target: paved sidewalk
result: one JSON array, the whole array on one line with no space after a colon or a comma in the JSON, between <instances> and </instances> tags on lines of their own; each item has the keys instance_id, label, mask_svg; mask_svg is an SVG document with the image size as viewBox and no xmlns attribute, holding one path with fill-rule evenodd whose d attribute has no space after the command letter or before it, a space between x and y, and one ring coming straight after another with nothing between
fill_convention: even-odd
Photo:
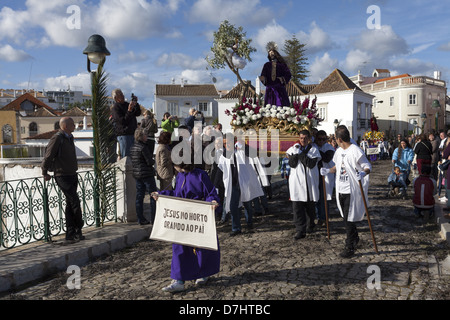
<instances>
[{"instance_id":1,"label":"paved sidewalk","mask_svg":"<svg viewBox=\"0 0 450 320\"><path fill-rule=\"evenodd\" d=\"M386 178L383 174L390 165L378 162L372 175L370 194L370 213L380 253L375 255L366 220L359 229L361 239L356 256L350 259L339 258L345 237L343 224L334 204L330 203L331 240L326 239L326 227L317 228L316 232L299 241L293 240L291 205L286 196L286 187L274 179L274 200L269 201L269 213L255 219L255 230L236 237L229 237L230 225L217 226L222 255L221 272L204 287L197 288L189 282L186 292L176 295L164 295L160 289L170 281L171 244L155 241L145 241L150 235L151 227L125 223L111 224L99 229L93 228L85 230L86 240L67 246L45 243L37 243L0 253L0 299L37 299L126 300L131 299L158 300L279 300L315 299L328 300L398 300L450 299L450 258L446 257L448 253L448 242L442 240L443 228L448 222L441 217L444 203L436 202L436 215L440 228L433 223L421 222L412 215L411 200L386 200ZM67 274L54 277L59 272L65 273L70 264L82 267L82 289L69 291L66 286ZM373 265L381 269L381 288L373 289L367 287L368 271ZM41 281L51 277L50 282ZM30 287L33 282L38 285Z\"/></svg>"},{"instance_id":2,"label":"paved sidewalk","mask_svg":"<svg viewBox=\"0 0 450 320\"><path fill-rule=\"evenodd\" d=\"M64 236L54 237L52 244L41 241L29 244L21 247L10 249L6 251L0 252L0 294L49 277L54 275L59 272L65 272L70 265L83 266L94 260L130 246L149 237L152 228L148 226L140 226L135 223L131 224L123 223L108 224L101 228L88 228L84 229L84 234L87 239L67 246L61 245Z\"/></svg>"}]
</instances>

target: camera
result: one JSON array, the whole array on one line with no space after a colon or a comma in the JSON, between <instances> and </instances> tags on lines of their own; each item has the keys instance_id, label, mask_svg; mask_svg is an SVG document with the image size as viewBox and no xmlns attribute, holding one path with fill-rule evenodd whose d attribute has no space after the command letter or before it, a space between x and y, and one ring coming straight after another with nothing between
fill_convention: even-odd
<instances>
[{"instance_id":1,"label":"camera","mask_svg":"<svg viewBox=\"0 0 450 320\"><path fill-rule=\"evenodd\" d=\"M135 102L139 101L138 100L138 99L134 94L133 92L131 95L131 100Z\"/></svg>"}]
</instances>

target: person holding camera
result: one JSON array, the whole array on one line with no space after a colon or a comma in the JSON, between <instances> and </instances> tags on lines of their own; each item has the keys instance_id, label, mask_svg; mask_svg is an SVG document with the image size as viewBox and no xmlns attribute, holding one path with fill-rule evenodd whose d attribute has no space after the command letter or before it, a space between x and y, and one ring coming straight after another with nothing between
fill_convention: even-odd
<instances>
[{"instance_id":1,"label":"person holding camera","mask_svg":"<svg viewBox=\"0 0 450 320\"><path fill-rule=\"evenodd\" d=\"M184 119L184 124L188 129L190 134L192 134L192 131L194 127L196 121L202 121L203 124L202 117L198 115L202 113L200 112L194 108L191 108L189 111L189 115L188 117Z\"/></svg>"},{"instance_id":2,"label":"person holding camera","mask_svg":"<svg viewBox=\"0 0 450 320\"><path fill-rule=\"evenodd\" d=\"M112 92L112 96L115 102L111 110L112 119L116 130L116 134L119 145L119 153L121 159L130 155L130 149L134 142L134 134L137 127L137 117L141 115L141 110L140 106L137 102L138 98L132 94L132 101L130 102L125 101L124 95L121 89L114 89Z\"/></svg>"},{"instance_id":3,"label":"person holding camera","mask_svg":"<svg viewBox=\"0 0 450 320\"><path fill-rule=\"evenodd\" d=\"M180 124L177 116L176 115L172 115L168 112L166 112L163 116L162 123L161 121L161 126L162 130L166 132L173 133L175 128L178 128Z\"/></svg>"}]
</instances>

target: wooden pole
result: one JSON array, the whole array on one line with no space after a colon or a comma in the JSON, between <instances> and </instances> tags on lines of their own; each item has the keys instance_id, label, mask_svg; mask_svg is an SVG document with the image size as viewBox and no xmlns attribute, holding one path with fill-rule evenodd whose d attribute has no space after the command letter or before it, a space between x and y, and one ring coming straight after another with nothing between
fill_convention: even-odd
<instances>
[{"instance_id":1,"label":"wooden pole","mask_svg":"<svg viewBox=\"0 0 450 320\"><path fill-rule=\"evenodd\" d=\"M324 201L326 217L326 220L327 234L329 240L330 238L329 219L328 213L327 200L327 194L326 189L325 176L322 176L323 191Z\"/></svg>"},{"instance_id":2,"label":"wooden pole","mask_svg":"<svg viewBox=\"0 0 450 320\"><path fill-rule=\"evenodd\" d=\"M374 246L375 251L378 255L379 254L373 230L368 209L366 200L361 180L359 180L359 182L361 193L363 200L365 208L368 221L369 227L371 234L372 239Z\"/></svg>"}]
</instances>

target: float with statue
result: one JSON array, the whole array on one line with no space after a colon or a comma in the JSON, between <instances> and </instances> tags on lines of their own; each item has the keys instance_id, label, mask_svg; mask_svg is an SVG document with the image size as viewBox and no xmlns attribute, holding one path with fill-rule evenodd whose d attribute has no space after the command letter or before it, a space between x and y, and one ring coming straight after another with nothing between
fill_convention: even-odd
<instances>
[{"instance_id":1,"label":"float with statue","mask_svg":"<svg viewBox=\"0 0 450 320\"><path fill-rule=\"evenodd\" d=\"M267 145L269 149L271 145L271 134L272 130L277 130L278 148L278 153L283 154L298 140L299 135L302 130L311 130L317 127L322 120L319 116L316 106L316 97L311 100L310 97L305 97L303 101L299 99L291 103L290 106L279 106L267 104L262 104L256 99L248 99L244 98L242 103L238 104L231 110L226 110L225 113L231 118L230 123L234 131L241 130L249 135L256 134L260 139L261 145ZM265 130L266 135L260 134L261 130ZM268 141L263 141L267 135Z\"/></svg>"},{"instance_id":2,"label":"float with statue","mask_svg":"<svg viewBox=\"0 0 450 320\"><path fill-rule=\"evenodd\" d=\"M259 139L260 145L266 145L274 153L273 142L278 138L278 148L277 152L281 155L298 140L299 134L302 130L306 129L310 131L323 120L319 118L316 106L316 97L312 100L307 96L302 102L298 99L290 101L286 88L292 77L289 67L284 58L279 54L277 44L272 41L267 44L266 49L268 61L264 65L259 79L265 87L265 96L249 98L249 82L243 80L240 75L239 70L244 68L247 62L251 60L250 55L257 50L251 46L252 39L247 39L242 27L236 27L225 20L220 25L218 31L214 32L214 42L211 48L212 56L206 58L209 66L214 69L219 69L227 67L235 74L241 86L239 102L234 108L225 112L230 118L230 124L234 131L241 130L247 135L253 134L261 138L261 130L266 133L267 138ZM276 139L272 134L272 130L278 130Z\"/></svg>"}]
</instances>

